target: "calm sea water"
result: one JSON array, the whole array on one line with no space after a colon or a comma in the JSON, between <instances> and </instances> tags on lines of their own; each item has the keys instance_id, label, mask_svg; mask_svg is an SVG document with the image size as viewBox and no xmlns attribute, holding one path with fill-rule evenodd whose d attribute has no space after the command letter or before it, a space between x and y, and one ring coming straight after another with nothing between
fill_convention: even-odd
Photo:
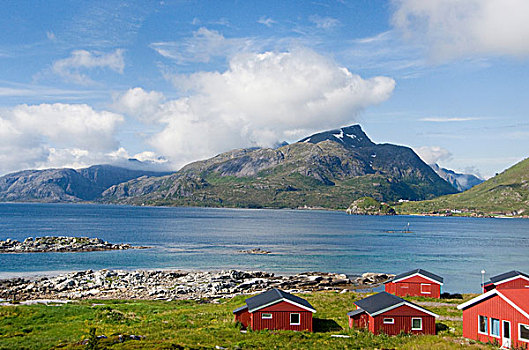
<instances>
[{"instance_id":1,"label":"calm sea water","mask_svg":"<svg viewBox=\"0 0 529 350\"><path fill-rule=\"evenodd\" d=\"M138 207L102 205L42 204L22 204L0 203L0 239L10 238L22 240L29 236L59 235L99 237L114 243L130 243L136 245L149 245L152 249L79 253L0 254L0 278L64 271L107 268L118 269L229 269L257 269L280 273L297 273L307 271L323 271L356 274L367 272L383 272L398 273L417 268L424 268L445 277L444 292L478 292L481 281L481 269L487 270L486 277L515 269L529 272L529 219L486 219L396 216L349 216L342 212L281 210L263 210ZM257 248L273 251L271 255L256 255L238 254L237 250ZM388 230L403 230L409 222L412 233L387 233Z\"/></svg>"}]
</instances>

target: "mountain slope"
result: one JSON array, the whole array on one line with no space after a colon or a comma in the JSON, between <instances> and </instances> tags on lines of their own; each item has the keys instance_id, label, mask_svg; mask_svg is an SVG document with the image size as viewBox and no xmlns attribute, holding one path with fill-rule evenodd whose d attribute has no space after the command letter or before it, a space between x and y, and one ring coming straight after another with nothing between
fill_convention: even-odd
<instances>
[{"instance_id":1,"label":"mountain slope","mask_svg":"<svg viewBox=\"0 0 529 350\"><path fill-rule=\"evenodd\" d=\"M145 175L163 175L163 173L138 170L133 170L107 165L98 165L78 170L66 168L62 169L28 170L13 173L0 177L0 201L27 201L50 202L66 202L91 201L99 197L103 191L113 185Z\"/></svg>"},{"instance_id":2,"label":"mountain slope","mask_svg":"<svg viewBox=\"0 0 529 350\"><path fill-rule=\"evenodd\" d=\"M245 207L304 207L347 208L354 199L367 196L383 201L406 199L418 200L456 192L447 182L443 180L409 148L387 144L374 144L358 125L308 136L296 143L275 149L241 149L224 153L210 159L189 164L176 173L165 177L132 180L112 187L104 192L102 200L106 202L160 205L195 205Z\"/></svg>"},{"instance_id":3,"label":"mountain slope","mask_svg":"<svg viewBox=\"0 0 529 350\"><path fill-rule=\"evenodd\" d=\"M400 213L454 213L468 215L525 215L529 215L529 159L525 159L498 175L464 192L452 195L440 197L432 200L425 201L404 203L395 209Z\"/></svg>"},{"instance_id":4,"label":"mountain slope","mask_svg":"<svg viewBox=\"0 0 529 350\"><path fill-rule=\"evenodd\" d=\"M455 188L459 191L464 191L469 189L483 182L483 180L471 174L463 174L457 173L452 170L447 169L439 167L439 165L435 164L429 164L432 168L438 175L449 183Z\"/></svg>"}]
</instances>

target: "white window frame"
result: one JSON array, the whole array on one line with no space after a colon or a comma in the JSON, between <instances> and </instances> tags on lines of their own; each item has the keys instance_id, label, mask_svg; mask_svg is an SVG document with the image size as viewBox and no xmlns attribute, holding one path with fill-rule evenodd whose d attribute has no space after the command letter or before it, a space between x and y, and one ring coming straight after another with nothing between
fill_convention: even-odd
<instances>
[{"instance_id":1,"label":"white window frame","mask_svg":"<svg viewBox=\"0 0 529 350\"><path fill-rule=\"evenodd\" d=\"M522 338L521 335L521 326L524 326L528 328L529 330L529 325L520 323L518 323L518 340L521 341L525 342L529 342L529 338L525 339L527 338Z\"/></svg>"},{"instance_id":2,"label":"white window frame","mask_svg":"<svg viewBox=\"0 0 529 350\"><path fill-rule=\"evenodd\" d=\"M273 318L273 314L271 313L262 313L261 316L262 319L271 319Z\"/></svg>"},{"instance_id":3,"label":"white window frame","mask_svg":"<svg viewBox=\"0 0 529 350\"><path fill-rule=\"evenodd\" d=\"M477 330L478 334L486 335L490 334L488 333L489 331L489 317L481 315L478 315L478 328ZM480 317L482 317L486 318L486 320L485 324L487 329L486 328L486 332L481 332L480 327L481 323L480 322Z\"/></svg>"},{"instance_id":4,"label":"white window frame","mask_svg":"<svg viewBox=\"0 0 529 350\"><path fill-rule=\"evenodd\" d=\"M299 313L290 313L290 318L289 316L290 321L290 325L301 325L301 314ZM298 321L297 323L293 323L292 320L292 315L298 315Z\"/></svg>"},{"instance_id":5,"label":"white window frame","mask_svg":"<svg viewBox=\"0 0 529 350\"><path fill-rule=\"evenodd\" d=\"M411 330L423 330L423 319L421 318L412 318L411 321ZM414 320L419 320L420 322L420 328L414 328L413 326Z\"/></svg>"},{"instance_id":6,"label":"white window frame","mask_svg":"<svg viewBox=\"0 0 529 350\"><path fill-rule=\"evenodd\" d=\"M489 326L489 330L490 336L500 339L501 337L501 323L500 319L498 319L490 317L489 320L490 325ZM499 334L497 335L495 335L492 333L493 329L492 322L493 320L497 320L499 322L498 329Z\"/></svg>"},{"instance_id":7,"label":"white window frame","mask_svg":"<svg viewBox=\"0 0 529 350\"><path fill-rule=\"evenodd\" d=\"M384 318L383 320L383 324L393 324L395 323L394 318Z\"/></svg>"},{"instance_id":8,"label":"white window frame","mask_svg":"<svg viewBox=\"0 0 529 350\"><path fill-rule=\"evenodd\" d=\"M501 330L502 334L502 338L511 340L512 338L512 332L511 321L503 320L502 320L501 324L502 326ZM505 336L505 324L509 324L509 337L507 338Z\"/></svg>"},{"instance_id":9,"label":"white window frame","mask_svg":"<svg viewBox=\"0 0 529 350\"><path fill-rule=\"evenodd\" d=\"M420 287L421 293L422 294L431 294L432 286L432 284L426 283L421 283ZM430 287L430 291L428 292L424 292L423 290L423 286L428 286Z\"/></svg>"}]
</instances>

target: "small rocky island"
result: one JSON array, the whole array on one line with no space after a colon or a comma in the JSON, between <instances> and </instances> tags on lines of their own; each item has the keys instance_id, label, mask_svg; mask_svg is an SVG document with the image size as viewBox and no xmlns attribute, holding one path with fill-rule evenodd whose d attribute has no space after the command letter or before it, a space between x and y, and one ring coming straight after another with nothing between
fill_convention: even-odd
<instances>
[{"instance_id":1,"label":"small rocky island","mask_svg":"<svg viewBox=\"0 0 529 350\"><path fill-rule=\"evenodd\" d=\"M9 238L4 241L0 241L0 253L24 253L47 252L80 252L99 251L114 250L137 249L144 249L149 247L137 246L133 246L129 244L113 244L99 238L77 237L55 236L46 236L44 237L28 237L22 242L10 239Z\"/></svg>"},{"instance_id":2,"label":"small rocky island","mask_svg":"<svg viewBox=\"0 0 529 350\"><path fill-rule=\"evenodd\" d=\"M203 299L213 301L220 298L229 298L242 294L252 294L274 288L278 288L292 292L315 291L328 291L345 292L355 289L374 288L395 275L381 273L366 273L360 276L350 276L343 274L319 272L309 272L286 276L260 271L243 271L235 270L213 271L199 271L163 270L153 271L141 270L135 271L113 270L88 270L54 276L31 278L16 278L0 280L0 299L15 301L46 299L158 299L166 300L181 299Z\"/></svg>"}]
</instances>

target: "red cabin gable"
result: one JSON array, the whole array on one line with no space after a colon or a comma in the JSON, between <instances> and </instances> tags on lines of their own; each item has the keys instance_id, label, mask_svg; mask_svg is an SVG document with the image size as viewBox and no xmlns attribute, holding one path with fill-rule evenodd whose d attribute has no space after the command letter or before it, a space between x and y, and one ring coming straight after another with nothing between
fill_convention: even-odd
<instances>
[{"instance_id":1,"label":"red cabin gable","mask_svg":"<svg viewBox=\"0 0 529 350\"><path fill-rule=\"evenodd\" d=\"M285 292L275 289L273 289L266 292L246 300L246 305L238 309L234 310L235 320L240 322L246 328L250 328L254 330L265 330L263 329L277 330L313 331L312 314L316 311L306 300Z\"/></svg>"},{"instance_id":2,"label":"red cabin gable","mask_svg":"<svg viewBox=\"0 0 529 350\"><path fill-rule=\"evenodd\" d=\"M385 291L398 296L420 296L432 298L440 298L441 290L441 285L444 283L442 278L427 271L419 269L417 269L396 276L391 280L385 283Z\"/></svg>"},{"instance_id":3,"label":"red cabin gable","mask_svg":"<svg viewBox=\"0 0 529 350\"><path fill-rule=\"evenodd\" d=\"M396 335L401 333L424 334L436 334L435 319L437 315L421 307L386 292L382 292L364 299L356 302L358 309L348 313L349 319L349 326L352 328L365 328L374 334L384 333L390 335Z\"/></svg>"},{"instance_id":4,"label":"red cabin gable","mask_svg":"<svg viewBox=\"0 0 529 350\"><path fill-rule=\"evenodd\" d=\"M511 271L506 273L492 277L491 276L491 280L483 284L483 292L485 293L493 289L512 289L529 288L529 275L518 271Z\"/></svg>"},{"instance_id":5,"label":"red cabin gable","mask_svg":"<svg viewBox=\"0 0 529 350\"><path fill-rule=\"evenodd\" d=\"M483 342L489 342L496 343L505 348L518 348L529 349L529 289L518 289L513 288L501 290L494 289L471 300L457 307L463 310L463 337L476 340Z\"/></svg>"}]
</instances>

